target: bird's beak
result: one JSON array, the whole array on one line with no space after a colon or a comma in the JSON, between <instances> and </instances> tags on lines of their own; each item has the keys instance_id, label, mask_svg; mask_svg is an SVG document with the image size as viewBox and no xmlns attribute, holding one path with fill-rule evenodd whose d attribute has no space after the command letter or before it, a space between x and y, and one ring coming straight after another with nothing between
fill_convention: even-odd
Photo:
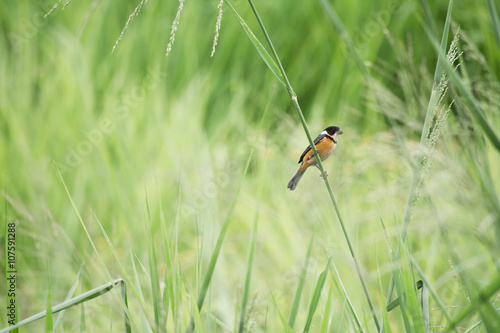
<instances>
[{"instance_id":1,"label":"bird's beak","mask_svg":"<svg viewBox=\"0 0 500 333\"><path fill-rule=\"evenodd\" d=\"M341 134L343 134L343 132L340 128L338 132L339 136Z\"/></svg>"}]
</instances>

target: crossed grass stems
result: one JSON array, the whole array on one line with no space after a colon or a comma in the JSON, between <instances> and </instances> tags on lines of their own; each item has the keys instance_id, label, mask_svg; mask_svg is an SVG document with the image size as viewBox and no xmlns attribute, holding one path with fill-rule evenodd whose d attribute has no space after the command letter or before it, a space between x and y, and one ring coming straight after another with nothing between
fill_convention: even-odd
<instances>
[{"instance_id":1,"label":"crossed grass stems","mask_svg":"<svg viewBox=\"0 0 500 333\"><path fill-rule=\"evenodd\" d=\"M428 293L430 293L448 320L449 325L448 330L456 330L460 321L474 311L474 305L482 304L500 288L500 278L483 289L469 307L453 320L443 304L406 246L405 241L414 206L419 197L419 190L425 181L432 159L432 152L449 109L441 109L441 103L446 92L449 79L455 85L452 87L455 97L458 91L463 95L475 118L494 147L500 151L500 142L485 116L484 112L472 93L464 84L452 64L458 57L456 49L458 41L458 33L454 39L447 56L445 52L454 0L450 0L441 45L437 43L434 24L423 25L438 55L434 81L421 136L419 151L406 206L401 234L398 240L397 249L394 253L381 216L381 222L384 229L393 267L393 272L387 296L387 303L382 314L383 322L381 326L378 319L355 253L330 184L325 177L324 182L336 212L353 260L377 331L384 331L384 321L387 321L387 312L402 304L401 297L405 296L398 266L402 249L402 255L407 257L422 279L415 287L422 290L422 316L425 326L425 331L429 331ZM295 93L288 79L270 38L252 1L249 3L269 46L272 56L266 50L228 0L224 0L235 16L264 61L286 90L293 104L313 151L317 152ZM122 285L121 293L116 293L120 298L124 311L125 331L130 333L130 318L134 327L138 327L128 312L127 298L123 280L112 280L109 274L111 282L53 307L50 302L50 281L48 295L47 310L17 323L16 328L46 316L47 328L52 326L52 314L99 296L111 290L115 290L114 284ZM192 297L193 313L187 328L187 333L200 326L200 314L212 277L240 190L241 183L245 176L253 154L253 149L250 154L216 244L196 302ZM313 294L307 316L305 331L309 331L311 324L327 274L333 271L337 272L336 287L343 292L356 319L358 329L363 330L344 289L333 261L329 258L325 269L320 275ZM319 0L327 14L360 68L369 87L372 77L345 31L341 21L328 0ZM258 210L257 208L252 229L239 328L239 333L244 330L245 316L258 221ZM160 292L154 246L150 232L151 247L149 251L153 295L156 295L154 313L155 331L161 331L162 324L158 308ZM303 269L288 322L277 309L286 332L291 332L296 318L304 278ZM70 195L63 178L60 173L61 180L83 227L96 253L100 257ZM500 27L494 6L490 0L496 35L500 46ZM163 297L174 301L175 292L171 283L165 289ZM314 231L309 244L305 267L309 258L314 237ZM118 260L116 253L100 222L99 223L108 243ZM162 232L167 240L164 217L161 212ZM325 171L319 156L315 154L321 173ZM391 302L394 287L398 290L399 297ZM152 232L150 227L151 217L147 203L148 230ZM168 259L172 258L168 244L164 253ZM133 292L142 300L140 293L132 285ZM167 267L171 273L173 263L169 261ZM409 329L407 320L404 320L405 328ZM480 321L468 330L471 330L481 323ZM11 328L7 328L0 331L5 332ZM127 275L121 263L122 271ZM130 277L126 276L126 280L131 281ZM436 114L437 122L433 124ZM426 7L425 0L421 3Z\"/></svg>"}]
</instances>

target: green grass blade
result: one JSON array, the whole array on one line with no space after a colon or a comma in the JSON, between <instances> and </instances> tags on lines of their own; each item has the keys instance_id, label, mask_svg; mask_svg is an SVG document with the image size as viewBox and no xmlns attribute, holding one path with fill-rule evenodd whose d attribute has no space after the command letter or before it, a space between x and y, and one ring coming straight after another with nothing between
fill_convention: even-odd
<instances>
[{"instance_id":1,"label":"green grass blade","mask_svg":"<svg viewBox=\"0 0 500 333\"><path fill-rule=\"evenodd\" d=\"M288 321L289 326L293 329L298 312L300 304L303 288L304 288L305 280L310 259L316 231L318 227L315 227L311 236L306 254L299 278L297 288L295 294L291 311L289 316Z\"/></svg>"},{"instance_id":2,"label":"green grass blade","mask_svg":"<svg viewBox=\"0 0 500 333\"><path fill-rule=\"evenodd\" d=\"M171 296L174 297L173 305L174 304L182 310L182 296L186 295L183 282L181 278L181 264L179 258L179 252L178 247L179 243L178 239L179 231L179 219L181 200L181 196L182 194L180 184L180 176L179 178L179 193L178 204L174 220L174 224L171 231L171 245L173 269L172 273L173 277L174 294ZM176 316L181 319L181 311L177 311ZM180 294L177 290L181 289Z\"/></svg>"},{"instance_id":3,"label":"green grass blade","mask_svg":"<svg viewBox=\"0 0 500 333\"><path fill-rule=\"evenodd\" d=\"M382 307L382 316L383 320L382 321L381 328L378 333L390 333L392 332L389 324L388 313L387 307ZM377 269L380 295L382 300L384 296L383 291L382 281L381 278L382 276L380 272L378 262L378 258L377 261Z\"/></svg>"},{"instance_id":4,"label":"green grass blade","mask_svg":"<svg viewBox=\"0 0 500 333\"><path fill-rule=\"evenodd\" d=\"M500 329L500 321L499 316L495 309L490 302L485 302L483 307L480 311L481 316L485 327L487 332L498 332Z\"/></svg>"},{"instance_id":5,"label":"green grass blade","mask_svg":"<svg viewBox=\"0 0 500 333\"><path fill-rule=\"evenodd\" d=\"M194 321L195 325L195 331L202 333L203 333L203 328L200 315L200 312L197 306L195 299L195 297L191 297L192 310L193 314Z\"/></svg>"},{"instance_id":6,"label":"green grass blade","mask_svg":"<svg viewBox=\"0 0 500 333\"><path fill-rule=\"evenodd\" d=\"M259 217L259 204L257 204L252 229L248 255L247 264L246 276L245 278L243 295L241 305L241 312L238 331L239 333L243 333L246 313L246 309L249 297L250 282L252 273L252 267L255 248L256 241L257 237L257 232Z\"/></svg>"},{"instance_id":7,"label":"green grass blade","mask_svg":"<svg viewBox=\"0 0 500 333\"><path fill-rule=\"evenodd\" d=\"M152 231L152 227L151 216L147 192L145 188L146 207L147 211L146 226L148 233L149 240L148 255L149 260L150 276L151 290L153 298L153 306L155 321L155 328L158 333L161 327L164 327L163 322L160 327L161 308L160 301L160 295L159 276L157 267L158 267L154 244L154 240Z\"/></svg>"},{"instance_id":8,"label":"green grass blade","mask_svg":"<svg viewBox=\"0 0 500 333\"><path fill-rule=\"evenodd\" d=\"M328 297L324 312L323 319L320 328L320 333L327 333L328 331L332 313L331 309L332 305L332 295L333 293L332 288L331 286L328 292Z\"/></svg>"},{"instance_id":9,"label":"green grass blade","mask_svg":"<svg viewBox=\"0 0 500 333\"><path fill-rule=\"evenodd\" d=\"M428 105L428 110L426 113L426 117L429 112L429 108L431 108L431 102L436 94L435 90L439 84L444 69L442 60L446 59L446 47L448 40L449 33L451 21L451 17L454 3L454 0L449 0L448 8L442 37L439 49L440 51L438 54L438 60L435 71L434 80L433 91L431 92L431 96L430 101ZM424 124L424 130L425 128L425 122Z\"/></svg>"},{"instance_id":10,"label":"green grass blade","mask_svg":"<svg viewBox=\"0 0 500 333\"><path fill-rule=\"evenodd\" d=\"M83 263L82 263L75 279L66 296L65 301L67 301L72 298L77 287L82 269L83 269ZM57 330L57 328L61 321L65 311L63 309L58 315L54 323L54 330Z\"/></svg>"},{"instance_id":11,"label":"green grass blade","mask_svg":"<svg viewBox=\"0 0 500 333\"><path fill-rule=\"evenodd\" d=\"M278 79L282 85L286 87L286 82L285 84L284 78L278 67L273 59L258 39L254 34L250 28L228 0L225 0L225 2L229 7L236 18L261 57L271 71Z\"/></svg>"},{"instance_id":12,"label":"green grass blade","mask_svg":"<svg viewBox=\"0 0 500 333\"><path fill-rule=\"evenodd\" d=\"M138 297L144 302L144 298L140 280L139 276L135 262L138 261L141 266L141 268L143 268L142 264L138 258L137 257L137 256L132 253L132 250L130 250L130 260L132 267L132 273L134 280L134 281L130 283L134 283L134 286L138 293ZM149 320L141 307L139 310L141 315L140 316L142 327L150 327L151 323ZM145 275L148 276L146 271Z\"/></svg>"},{"instance_id":13,"label":"green grass blade","mask_svg":"<svg viewBox=\"0 0 500 333\"><path fill-rule=\"evenodd\" d=\"M274 305L278 314L284 330L285 330L286 333L294 333L293 330L287 322L285 318L282 314L279 309L276 301L272 292L271 293L271 298Z\"/></svg>"},{"instance_id":14,"label":"green grass blade","mask_svg":"<svg viewBox=\"0 0 500 333\"><path fill-rule=\"evenodd\" d=\"M358 332L363 332L362 326L358 316L354 308L347 292L345 288L335 264L332 259L331 265L336 275L331 275L337 290L339 296L345 300L344 303L347 304L347 309L352 322L354 323L353 328Z\"/></svg>"},{"instance_id":15,"label":"green grass blade","mask_svg":"<svg viewBox=\"0 0 500 333\"><path fill-rule=\"evenodd\" d=\"M80 295L69 300L52 307L50 313L54 314L69 308L85 302L89 301L106 293L113 289L115 285L121 283L125 282L121 279L117 279ZM24 326L35 321L47 317L47 311L43 311L19 322L14 326L4 328L0 330L0 333L8 332L13 329L19 327Z\"/></svg>"},{"instance_id":16,"label":"green grass blade","mask_svg":"<svg viewBox=\"0 0 500 333\"><path fill-rule=\"evenodd\" d=\"M125 281L122 280L120 284L120 290L121 298L123 301L127 309L128 307L128 299L126 285ZM125 333L131 333L131 328L129 319L125 311L123 311L123 316L125 331Z\"/></svg>"},{"instance_id":17,"label":"green grass blade","mask_svg":"<svg viewBox=\"0 0 500 333\"><path fill-rule=\"evenodd\" d=\"M60 171L55 162L54 160L54 164L58 172L58 174L63 185L67 195L76 213L82 227L95 253L97 254L106 270L107 271L108 271L101 256L100 255L94 243L80 214L71 196Z\"/></svg>"},{"instance_id":18,"label":"green grass blade","mask_svg":"<svg viewBox=\"0 0 500 333\"><path fill-rule=\"evenodd\" d=\"M313 317L319 303L320 297L321 297L321 293L325 283L328 274L329 268L331 261L331 256L328 261L324 271L320 275L316 284L308 311L306 323L304 330L304 332L309 332L312 322Z\"/></svg>"},{"instance_id":19,"label":"green grass blade","mask_svg":"<svg viewBox=\"0 0 500 333\"><path fill-rule=\"evenodd\" d=\"M418 288L417 283L414 276L414 271L411 266L411 261L407 257L406 253L410 253L409 249L408 251L403 251L399 260L403 280L404 294L403 293L404 303L408 310L407 315L408 313L409 322L411 325L413 332L425 333L425 325L422 310L421 303L418 296Z\"/></svg>"},{"instance_id":20,"label":"green grass blade","mask_svg":"<svg viewBox=\"0 0 500 333\"><path fill-rule=\"evenodd\" d=\"M196 254L195 285L195 290L197 291L192 294L199 294L200 281L202 281L203 263L203 236L201 242L199 241L200 237L198 236L196 243ZM196 218L196 235L199 235L200 235L200 228L198 218ZM238 299L239 295L236 295L236 304L239 304ZM234 325L238 324L235 316ZM210 312L210 307L208 307L207 312ZM201 231L202 235L203 235L203 231ZM210 301L208 305L211 305ZM204 227L201 229L204 230Z\"/></svg>"},{"instance_id":21,"label":"green grass blade","mask_svg":"<svg viewBox=\"0 0 500 333\"><path fill-rule=\"evenodd\" d=\"M391 311L400 305L400 299L398 296L397 298L389 303L386 307L386 312L390 312Z\"/></svg>"},{"instance_id":22,"label":"green grass blade","mask_svg":"<svg viewBox=\"0 0 500 333\"><path fill-rule=\"evenodd\" d=\"M180 261L177 259L175 265L177 268L174 273L175 273L176 284L176 288L181 290L176 294L176 298L175 302L179 306L177 310L175 319L174 319L176 327L175 330L176 332L180 332L184 330L188 327L187 319L191 314L187 308L188 304L187 301L183 301L182 296L186 296L185 286L181 278ZM174 259L179 257L176 256L177 250L174 255ZM187 307L183 312L183 306Z\"/></svg>"},{"instance_id":23,"label":"green grass blade","mask_svg":"<svg viewBox=\"0 0 500 333\"><path fill-rule=\"evenodd\" d=\"M497 43L498 43L498 47L500 47L500 22L495 4L493 0L488 0L489 7L492 18L494 25L495 34Z\"/></svg>"},{"instance_id":24,"label":"green grass blade","mask_svg":"<svg viewBox=\"0 0 500 333\"><path fill-rule=\"evenodd\" d=\"M142 299L144 299L139 277L135 263L135 259L133 258L136 258L132 252L131 248L130 251L130 260L132 267L132 271L136 289L138 293L138 297L139 297ZM139 259L136 260L139 261Z\"/></svg>"},{"instance_id":25,"label":"green grass blade","mask_svg":"<svg viewBox=\"0 0 500 333\"><path fill-rule=\"evenodd\" d=\"M175 280L175 275L173 271L172 258L170 248L170 244L167 232L167 228L164 214L162 206L162 202L160 189L158 180L155 171L155 179L157 187L160 218L160 223L163 241L163 245L164 255L166 263L166 268L165 279L164 281L165 285L163 297L163 305L165 313L165 317L168 318L169 303L171 305L172 313L172 317L175 318L175 313L177 306L175 299L175 293L176 291L174 286ZM174 220L176 220L176 225L180 207L181 192L180 179L179 181L178 190L177 205Z\"/></svg>"},{"instance_id":26,"label":"green grass blade","mask_svg":"<svg viewBox=\"0 0 500 333\"><path fill-rule=\"evenodd\" d=\"M51 290L50 271L50 267L48 257L46 257L47 275L47 284L48 282L47 289L47 294L46 315L46 322L45 329L46 333L53 332L53 324L52 313L51 308L52 310L51 299Z\"/></svg>"},{"instance_id":27,"label":"green grass blade","mask_svg":"<svg viewBox=\"0 0 500 333\"><path fill-rule=\"evenodd\" d=\"M424 323L425 333L429 333L430 318L429 297L427 288L420 279L418 282L422 283L421 300L421 304L423 316Z\"/></svg>"},{"instance_id":28,"label":"green grass blade","mask_svg":"<svg viewBox=\"0 0 500 333\"><path fill-rule=\"evenodd\" d=\"M255 144L257 141L262 128L263 121L262 120L253 146L248 156L245 167L238 184L237 188L220 232L208 266L200 290L197 301L198 309L201 310L209 287L210 285L214 270L228 229L232 221L232 217L239 195L243 181L245 178L249 168L255 149ZM190 323L186 331L187 332L192 332L194 323L193 322L193 318L191 318ZM267 110L266 109L262 117L263 120Z\"/></svg>"},{"instance_id":29,"label":"green grass blade","mask_svg":"<svg viewBox=\"0 0 500 333\"><path fill-rule=\"evenodd\" d=\"M476 329L480 324L482 324L483 321L481 320L479 321L470 327L465 331L463 332L465 333L469 333Z\"/></svg>"},{"instance_id":30,"label":"green grass blade","mask_svg":"<svg viewBox=\"0 0 500 333\"><path fill-rule=\"evenodd\" d=\"M82 301L80 308L80 332L87 332L86 327L86 318L85 313L84 304Z\"/></svg>"},{"instance_id":31,"label":"green grass blade","mask_svg":"<svg viewBox=\"0 0 500 333\"><path fill-rule=\"evenodd\" d=\"M166 233L166 224L164 218L162 223L165 225L164 242L164 246L165 254L167 257L167 269L170 273L169 274L170 279L168 285L170 290L169 294L172 312L172 317L176 319L179 312L176 308L180 308L179 304L180 302L180 296L178 292L178 288L181 284L180 279L180 265L174 266L173 264L174 260L177 256L177 228L180 211L182 196L182 190L181 185L180 178L179 176L178 193L177 203L176 210L174 220L174 226L172 230L176 229L176 237L171 237L171 243L168 243L168 237ZM173 253L171 252L173 248Z\"/></svg>"},{"instance_id":32,"label":"green grass blade","mask_svg":"<svg viewBox=\"0 0 500 333\"><path fill-rule=\"evenodd\" d=\"M394 256L393 255L391 260L392 266L392 275L394 276L395 286L398 296L398 304L400 308L402 318L406 332L412 332L412 326L410 322L407 305L405 301L406 296L404 284L404 278L401 271L398 266Z\"/></svg>"}]
</instances>

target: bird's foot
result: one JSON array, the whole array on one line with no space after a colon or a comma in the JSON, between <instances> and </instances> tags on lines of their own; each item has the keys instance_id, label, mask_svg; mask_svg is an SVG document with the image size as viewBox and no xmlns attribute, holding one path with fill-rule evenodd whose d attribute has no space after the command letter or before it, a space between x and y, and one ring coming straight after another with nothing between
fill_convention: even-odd
<instances>
[{"instance_id":1,"label":"bird's foot","mask_svg":"<svg viewBox=\"0 0 500 333\"><path fill-rule=\"evenodd\" d=\"M318 177L325 179L329 176L328 175L326 171L324 173L320 174L320 176Z\"/></svg>"},{"instance_id":2,"label":"bird's foot","mask_svg":"<svg viewBox=\"0 0 500 333\"><path fill-rule=\"evenodd\" d=\"M318 156L319 151L317 149L314 153L314 150L313 152L308 158L308 160L312 160L314 159L317 154Z\"/></svg>"}]
</instances>

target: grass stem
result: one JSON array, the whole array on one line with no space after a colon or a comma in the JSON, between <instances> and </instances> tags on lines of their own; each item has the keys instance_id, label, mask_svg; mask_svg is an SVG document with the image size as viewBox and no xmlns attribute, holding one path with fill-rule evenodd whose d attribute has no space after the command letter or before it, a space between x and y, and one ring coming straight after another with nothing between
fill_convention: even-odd
<instances>
[{"instance_id":1,"label":"grass stem","mask_svg":"<svg viewBox=\"0 0 500 333\"><path fill-rule=\"evenodd\" d=\"M296 111L300 119L310 145L313 151L322 175L325 171L311 135L301 109L296 95L290 83L281 63L271 40L257 11L252 1L248 0L251 7L259 24L268 43L276 62L285 81L287 91L292 101ZM373 303L370 296L360 268L360 266L356 256L342 217L331 187L326 177L325 176L324 181L336 212L343 232L356 268L357 273L360 280L377 329L380 327L378 320L375 313Z\"/></svg>"}]
</instances>

